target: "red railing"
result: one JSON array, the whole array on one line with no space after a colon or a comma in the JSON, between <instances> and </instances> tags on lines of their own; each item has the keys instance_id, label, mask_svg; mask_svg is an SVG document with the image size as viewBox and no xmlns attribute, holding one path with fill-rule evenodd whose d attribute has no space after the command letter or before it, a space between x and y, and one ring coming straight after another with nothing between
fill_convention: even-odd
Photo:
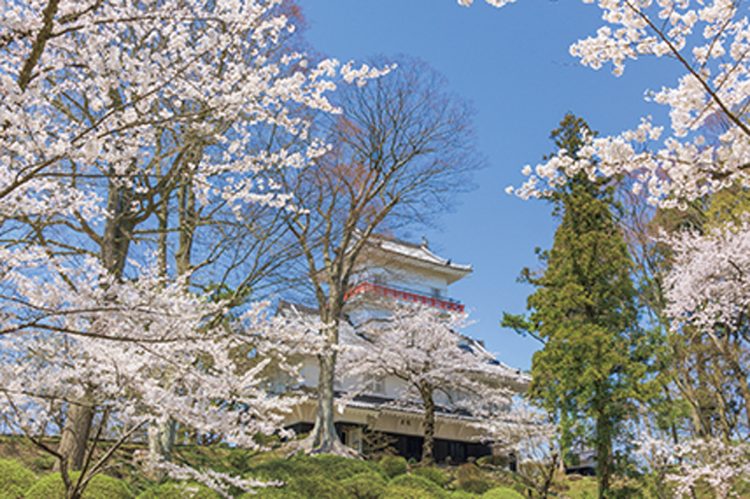
<instances>
[{"instance_id":1,"label":"red railing","mask_svg":"<svg viewBox=\"0 0 750 499\"><path fill-rule=\"evenodd\" d=\"M464 305L458 302L429 296L414 292L396 289L386 286L365 281L358 284L348 291L345 298L347 300L358 295L370 293L416 303L451 311L464 312Z\"/></svg>"}]
</instances>

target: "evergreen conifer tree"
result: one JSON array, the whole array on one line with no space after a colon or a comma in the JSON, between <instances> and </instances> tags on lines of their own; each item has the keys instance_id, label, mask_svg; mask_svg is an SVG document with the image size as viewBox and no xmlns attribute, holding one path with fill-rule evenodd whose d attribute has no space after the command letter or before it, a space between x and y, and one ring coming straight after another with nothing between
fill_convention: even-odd
<instances>
[{"instance_id":1,"label":"evergreen conifer tree","mask_svg":"<svg viewBox=\"0 0 750 499\"><path fill-rule=\"evenodd\" d=\"M554 204L554 213L560 220L551 250L539 253L544 269L537 273L524 269L521 279L537 288L527 301L528 317L505 315L503 324L523 333L528 333L544 343L544 347L534 355L532 365L532 383L529 394L531 399L554 415L561 430L561 445L564 452L570 452L573 441L581 441L596 452L600 497L607 496L614 462L613 447L644 368L637 358L637 321L636 293L632 279L632 260L616 219L612 188L580 172L545 197ZM591 132L584 120L569 113L551 135L557 147L573 154L581 147L583 134Z\"/></svg>"}]
</instances>

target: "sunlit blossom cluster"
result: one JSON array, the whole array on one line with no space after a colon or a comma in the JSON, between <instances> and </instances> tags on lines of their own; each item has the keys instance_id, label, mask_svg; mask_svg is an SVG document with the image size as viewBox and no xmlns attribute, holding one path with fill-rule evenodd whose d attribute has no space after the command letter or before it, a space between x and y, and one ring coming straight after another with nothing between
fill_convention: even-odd
<instances>
[{"instance_id":1,"label":"sunlit blossom cluster","mask_svg":"<svg viewBox=\"0 0 750 499\"><path fill-rule=\"evenodd\" d=\"M642 1L618 0L584 0L599 7L604 24L596 33L573 44L569 52L583 64L596 70L610 64L615 75L623 74L627 63L646 56L675 58L684 72L675 86L666 86L646 93L650 100L669 109L669 123L654 124L648 116L635 128L612 136L589 139L588 147L570 159L564 150L527 173L528 179L521 187L507 189L523 198L542 196L566 177L583 170L591 175L608 177L623 175L633 179L633 188L647 197L651 203L667 207L681 207L684 200L699 198L733 184L748 185L747 165L750 161L750 132L745 111L750 90L748 55L750 48L750 24L746 13L732 0L695 1L687 0Z\"/></svg>"},{"instance_id":2,"label":"sunlit blossom cluster","mask_svg":"<svg viewBox=\"0 0 750 499\"><path fill-rule=\"evenodd\" d=\"M95 205L97 200L79 192L62 174L75 165L79 175L93 174L102 169L112 169L128 182L134 169L151 168L155 162L193 148L206 149L197 166L206 196L219 194L236 202L275 201L274 188L255 181L250 174L269 167L295 167L316 156L321 147L290 154L279 148L267 151L252 143L259 125L273 126L293 136L303 137L309 132L306 119L289 111L297 105L327 112L337 111L325 95L336 87L336 76L358 84L390 70L343 64L333 58L312 64L303 53L289 52L280 57L271 57L281 38L295 29L288 18L273 13L283 0L242 2L233 1L207 5L202 2L85 2L61 0L57 5L56 23L37 60L28 56L36 41L35 33L44 27L40 2L10 2L4 9L0 31L3 47L0 57L2 143L0 147L0 216L14 216L20 213L47 213L86 202ZM190 143L154 145L154 130L160 126L178 130L189 127ZM220 190L211 179L222 175Z\"/></svg>"},{"instance_id":3,"label":"sunlit blossom cluster","mask_svg":"<svg viewBox=\"0 0 750 499\"><path fill-rule=\"evenodd\" d=\"M677 325L687 323L697 326L703 330L711 330L717 327L723 327L732 330L739 327L750 306L750 284L747 277L750 272L750 228L745 223L738 227L732 226L715 230L705 235L685 234L673 239L672 244L676 254L673 268L665 283L669 302L668 314L674 319Z\"/></svg>"},{"instance_id":4,"label":"sunlit blossom cluster","mask_svg":"<svg viewBox=\"0 0 750 499\"><path fill-rule=\"evenodd\" d=\"M484 0L489 4L495 7L502 7L508 4L516 2L514 0ZM473 0L457 0L459 5L467 7L473 5Z\"/></svg>"},{"instance_id":5,"label":"sunlit blossom cluster","mask_svg":"<svg viewBox=\"0 0 750 499\"><path fill-rule=\"evenodd\" d=\"M732 497L732 488L738 481L747 480L750 475L750 447L745 443L728 443L719 438L687 440L677 445L669 441L648 436L641 436L638 440L638 453L648 461L652 467L662 473L666 481L672 486L672 490L676 497L693 497L697 487L707 487L719 498Z\"/></svg>"},{"instance_id":6,"label":"sunlit blossom cluster","mask_svg":"<svg viewBox=\"0 0 750 499\"><path fill-rule=\"evenodd\" d=\"M402 304L391 307L387 321L376 321L357 328L358 342L342 346L338 368L342 377L356 382L347 397L352 397L365 390L372 379L392 376L402 381L402 392L397 395L395 404L421 404L427 390L453 410L462 409L475 418L477 426L488 435L499 428L508 429L504 414L511 418L512 398L529 382L526 375L496 362L493 356L476 343L472 343L459 332L468 323L465 314L444 315L429 307Z\"/></svg>"}]
</instances>

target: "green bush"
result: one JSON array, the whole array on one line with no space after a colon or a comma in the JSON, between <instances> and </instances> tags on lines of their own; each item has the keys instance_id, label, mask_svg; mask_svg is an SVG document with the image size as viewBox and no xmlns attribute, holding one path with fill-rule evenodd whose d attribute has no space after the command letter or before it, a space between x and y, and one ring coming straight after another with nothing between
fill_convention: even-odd
<instances>
[{"instance_id":1,"label":"green bush","mask_svg":"<svg viewBox=\"0 0 750 499\"><path fill-rule=\"evenodd\" d=\"M379 474L370 472L364 473L342 480L341 484L344 488L350 497L358 499L379 499L384 495L387 484L384 478Z\"/></svg>"},{"instance_id":2,"label":"green bush","mask_svg":"<svg viewBox=\"0 0 750 499\"><path fill-rule=\"evenodd\" d=\"M437 497L423 490L402 486L389 485L386 489L382 499L434 499Z\"/></svg>"},{"instance_id":3,"label":"green bush","mask_svg":"<svg viewBox=\"0 0 750 499\"><path fill-rule=\"evenodd\" d=\"M40 472L48 472L52 471L54 467L57 462L56 458L48 454L44 454L33 458L30 462L30 468L35 471Z\"/></svg>"},{"instance_id":4,"label":"green bush","mask_svg":"<svg viewBox=\"0 0 750 499\"><path fill-rule=\"evenodd\" d=\"M32 486L36 480L36 476L17 461L6 459L0 459L0 499L15 499L23 497L24 492Z\"/></svg>"},{"instance_id":5,"label":"green bush","mask_svg":"<svg viewBox=\"0 0 750 499\"><path fill-rule=\"evenodd\" d=\"M341 484L324 476L317 474L310 474L286 478L283 485L279 487L269 487L258 489L256 494L247 493L240 497L244 499L263 498L263 499L270 498L298 499L307 498L332 499L341 499L347 497L346 491Z\"/></svg>"},{"instance_id":6,"label":"green bush","mask_svg":"<svg viewBox=\"0 0 750 499\"><path fill-rule=\"evenodd\" d=\"M227 466L233 473L233 474L246 472L249 468L250 461L256 456L255 452L250 450L237 448L228 454L225 460Z\"/></svg>"},{"instance_id":7,"label":"green bush","mask_svg":"<svg viewBox=\"0 0 750 499\"><path fill-rule=\"evenodd\" d=\"M252 477L264 480L286 480L302 474L310 474L316 472L309 463L307 458L295 457L289 459L281 458L276 458L259 464L253 467L249 473Z\"/></svg>"},{"instance_id":8,"label":"green bush","mask_svg":"<svg viewBox=\"0 0 750 499\"><path fill-rule=\"evenodd\" d=\"M247 493L240 496L240 499L307 499L307 496L301 495L296 492L291 491L288 487L284 486L282 487L267 487L255 489L255 493Z\"/></svg>"},{"instance_id":9,"label":"green bush","mask_svg":"<svg viewBox=\"0 0 750 499\"><path fill-rule=\"evenodd\" d=\"M478 458L476 461L477 466L481 467L486 466L493 466L505 468L508 468L511 462L511 459L509 455L488 455Z\"/></svg>"},{"instance_id":10,"label":"green bush","mask_svg":"<svg viewBox=\"0 0 750 499\"><path fill-rule=\"evenodd\" d=\"M267 480L279 480L288 481L304 475L318 475L333 480L340 480L364 473L381 473L380 468L375 464L361 460L322 454L324 455L306 456L299 455L288 459L282 458L277 458L264 462L252 467L249 474L254 477Z\"/></svg>"},{"instance_id":11,"label":"green bush","mask_svg":"<svg viewBox=\"0 0 750 499\"><path fill-rule=\"evenodd\" d=\"M298 458L296 459L306 460L325 477L335 480L341 480L365 473L381 473L380 468L373 463L366 461L328 454L322 454L313 456Z\"/></svg>"},{"instance_id":12,"label":"green bush","mask_svg":"<svg viewBox=\"0 0 750 499\"><path fill-rule=\"evenodd\" d=\"M392 479L389 484L389 488L391 486L403 487L422 490L434 497L442 498L447 496L447 493L439 486L426 478L411 474L406 475L401 475Z\"/></svg>"},{"instance_id":13,"label":"green bush","mask_svg":"<svg viewBox=\"0 0 750 499\"><path fill-rule=\"evenodd\" d=\"M674 484L663 479L663 477L655 473L650 473L639 476L637 480L638 488L637 492L630 497L658 498L663 497L676 497L677 495L674 490ZM743 491L736 488L732 491L742 499L746 499L750 498L750 490ZM564 488L567 481L561 480L563 483L562 488Z\"/></svg>"},{"instance_id":14,"label":"green bush","mask_svg":"<svg viewBox=\"0 0 750 499\"><path fill-rule=\"evenodd\" d=\"M464 491L480 495L498 485L495 481L488 477L480 468L473 464L469 463L461 465L457 468L456 475L457 484L458 488Z\"/></svg>"},{"instance_id":15,"label":"green bush","mask_svg":"<svg viewBox=\"0 0 750 499\"><path fill-rule=\"evenodd\" d=\"M387 477L391 478L407 473L407 461L403 457L397 456L383 456L379 462L380 467Z\"/></svg>"},{"instance_id":16,"label":"green bush","mask_svg":"<svg viewBox=\"0 0 750 499\"><path fill-rule=\"evenodd\" d=\"M252 497L265 498L294 498L298 497L303 498L312 497L341 499L346 496L346 489L339 482L359 475L366 474L376 476L382 480L382 472L378 466L369 462L332 455L303 456L299 455L289 459L277 458L254 466L248 475L259 480L274 481L281 481L285 484L280 487L269 487L261 489Z\"/></svg>"},{"instance_id":17,"label":"green bush","mask_svg":"<svg viewBox=\"0 0 750 499\"><path fill-rule=\"evenodd\" d=\"M673 497L677 495L673 493L669 493L667 487L663 487L663 493L654 493L657 491L650 490L648 480L641 476L637 478L619 475L615 475L611 478L609 495L614 499L618 498L622 499L636 497ZM741 497L743 495L737 494ZM730 493L730 497L733 497Z\"/></svg>"},{"instance_id":18,"label":"green bush","mask_svg":"<svg viewBox=\"0 0 750 499\"><path fill-rule=\"evenodd\" d=\"M290 482L286 485L292 493L298 494L303 497L313 497L323 499L340 499L346 496L346 492L342 485L335 481L322 476L308 476L306 477L300 477Z\"/></svg>"},{"instance_id":19,"label":"green bush","mask_svg":"<svg viewBox=\"0 0 750 499\"><path fill-rule=\"evenodd\" d=\"M506 487L497 487L489 490L482 494L481 497L483 499L524 499L524 496L519 493L513 489Z\"/></svg>"},{"instance_id":20,"label":"green bush","mask_svg":"<svg viewBox=\"0 0 750 499\"><path fill-rule=\"evenodd\" d=\"M204 485L196 482L168 482L150 488L137 496L137 499L220 499L221 495Z\"/></svg>"},{"instance_id":21,"label":"green bush","mask_svg":"<svg viewBox=\"0 0 750 499\"><path fill-rule=\"evenodd\" d=\"M442 469L435 467L419 467L412 472L416 475L426 478L441 487L445 487L452 479L450 475Z\"/></svg>"},{"instance_id":22,"label":"green bush","mask_svg":"<svg viewBox=\"0 0 750 499\"><path fill-rule=\"evenodd\" d=\"M565 494L566 496L572 499L593 499L598 497L598 486L595 478L589 477L584 477L576 475L569 475L565 483L567 487Z\"/></svg>"},{"instance_id":23,"label":"green bush","mask_svg":"<svg viewBox=\"0 0 750 499\"><path fill-rule=\"evenodd\" d=\"M497 485L494 481L485 479L475 479L473 480L468 480L464 482L460 485L460 489L473 494L480 495L496 487Z\"/></svg>"},{"instance_id":24,"label":"green bush","mask_svg":"<svg viewBox=\"0 0 750 499\"><path fill-rule=\"evenodd\" d=\"M466 491L460 490L455 490L450 492L448 496L449 498L450 499L474 499L478 497L477 495Z\"/></svg>"},{"instance_id":25,"label":"green bush","mask_svg":"<svg viewBox=\"0 0 750 499\"><path fill-rule=\"evenodd\" d=\"M127 485L121 480L101 474L93 477L89 482L82 495L82 499L131 499L133 495ZM60 473L53 473L43 477L27 490L25 497L27 499L65 499L65 487L62 479ZM70 474L71 481L76 481L80 475L77 471Z\"/></svg>"},{"instance_id":26,"label":"green bush","mask_svg":"<svg viewBox=\"0 0 750 499\"><path fill-rule=\"evenodd\" d=\"M459 483L465 481L479 479L484 478L484 475L480 468L474 464L470 463L466 463L459 466L456 470L456 476Z\"/></svg>"}]
</instances>

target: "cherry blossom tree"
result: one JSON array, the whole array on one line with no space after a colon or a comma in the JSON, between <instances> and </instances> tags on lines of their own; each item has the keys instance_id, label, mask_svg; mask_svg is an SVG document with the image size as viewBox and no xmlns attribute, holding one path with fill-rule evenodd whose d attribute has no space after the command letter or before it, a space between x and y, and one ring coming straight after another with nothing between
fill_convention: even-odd
<instances>
[{"instance_id":1,"label":"cherry blossom tree","mask_svg":"<svg viewBox=\"0 0 750 499\"><path fill-rule=\"evenodd\" d=\"M300 167L327 150L323 142L310 137L309 112L338 113L326 97L340 82L360 85L383 71L328 59L316 62L284 41L295 28L281 0L124 2L49 0L31 2L7 1L0 22L0 226L4 234L0 264L2 336L6 346L1 387L8 400L2 411L9 424L34 438L38 431L56 428L63 437L55 452L62 467L83 468L90 459L90 430L96 421L102 433L115 418L133 434L144 424L175 416L190 426L250 446L249 434L274 431L285 405L263 395L259 370L237 371L227 356L242 338L230 336L225 324L234 323L227 309L245 303L244 310L256 310L243 293L228 302L214 303L190 282L195 269L213 266L226 247L217 248L196 265L191 251L197 228L220 209L241 218L253 204L282 208L290 197L264 175L264 171ZM32 416L43 405L60 415L55 426ZM171 231L179 234L173 269L165 265ZM260 319L232 330L268 331ZM44 385L33 381L58 379L63 374L64 386ZM35 377L17 375L17 369L34 365ZM177 198L178 215L170 215L170 200ZM81 475L83 482L102 467L95 466ZM67 483L74 496L82 490ZM156 234L157 246L147 240Z\"/></svg>"},{"instance_id":2,"label":"cherry blossom tree","mask_svg":"<svg viewBox=\"0 0 750 499\"><path fill-rule=\"evenodd\" d=\"M0 363L0 415L9 429L23 434L57 460L70 497L79 497L91 477L103 470L118 447L135 436L147 425L168 418L201 431L221 434L224 441L247 448L260 448L256 436L279 431L285 414L301 399L268 392L269 378L263 374L273 357L278 357L285 341L296 341L309 327L286 318L269 318L260 303L230 323L224 317L224 305L186 292L182 282L167 282L155 275L135 282L115 282L105 288L97 284L108 275L101 267L99 276L91 273L94 267L69 269L64 277L86 291L76 294L51 292L35 301L32 308L48 311L31 326L25 326L23 335L3 335ZM74 481L68 471L69 455L49 445L48 437L64 430L64 408L88 403L95 432L92 438L86 439L80 477ZM255 482L238 482L230 477L211 475L210 485L225 489L229 485L254 486ZM256 361L247 366L236 352L252 345ZM164 468L175 477L190 471L159 462L147 464ZM24 268L14 280L21 286L42 287L22 275ZM98 454L94 453L104 437L113 441ZM162 372L171 371L170 382L165 384Z\"/></svg>"},{"instance_id":3,"label":"cherry blossom tree","mask_svg":"<svg viewBox=\"0 0 750 499\"><path fill-rule=\"evenodd\" d=\"M715 388L722 393L723 404L719 404L724 422L722 432L725 439L739 438L746 427L750 427L750 386L748 382L750 355L750 344L747 339L748 313L750 302L750 289L747 280L750 264L747 255L750 248L750 229L746 222L741 225L721 227L704 234L687 233L673 238L671 244L675 252L673 267L666 280L668 306L666 311L672 322L674 332L705 339L708 349L719 362L716 368L727 374L721 386Z\"/></svg>"},{"instance_id":4,"label":"cherry blossom tree","mask_svg":"<svg viewBox=\"0 0 750 499\"><path fill-rule=\"evenodd\" d=\"M400 380L404 387L397 400L399 404L416 405L424 411L423 425L424 435L422 463L433 462L433 450L436 416L441 411L473 415L477 425L484 424L484 434L493 426L492 436L499 435L514 396L528 381L523 374L499 363L476 342L462 336L458 331L467 324L464 314L449 314L427 307L399 304L392 306L388 319L371 321L356 329L361 340L358 344L342 346L342 358L339 368L342 376L361 380L361 386L350 391L348 398L367 388L367 379L392 377Z\"/></svg>"},{"instance_id":5,"label":"cherry blossom tree","mask_svg":"<svg viewBox=\"0 0 750 499\"><path fill-rule=\"evenodd\" d=\"M549 416L518 396L512 400L510 408L500 415L484 412L480 406L479 420L474 426L480 430L487 440L495 442L495 451L500 451L515 457L517 461L515 475L518 479L529 491L533 491L533 497L546 498L553 492L557 473L564 467L559 442L559 430L552 422Z\"/></svg>"},{"instance_id":6,"label":"cherry blossom tree","mask_svg":"<svg viewBox=\"0 0 750 499\"><path fill-rule=\"evenodd\" d=\"M707 484L714 492L717 498L724 498L731 497L732 488L741 480L750 478L750 447L746 444L729 444L719 439L693 440L678 446L675 450L675 456L678 463L674 472L667 474L667 480L674 484L676 493L681 497L693 497L695 488L698 484Z\"/></svg>"},{"instance_id":7,"label":"cherry blossom tree","mask_svg":"<svg viewBox=\"0 0 750 499\"><path fill-rule=\"evenodd\" d=\"M678 445L658 438L642 435L639 439L638 454L653 468L669 487L669 495L679 497L694 497L698 486L702 489L707 487L713 492L715 497L723 499L736 496L734 488L750 477L750 446L746 443L729 443L722 439L690 439Z\"/></svg>"}]
</instances>

